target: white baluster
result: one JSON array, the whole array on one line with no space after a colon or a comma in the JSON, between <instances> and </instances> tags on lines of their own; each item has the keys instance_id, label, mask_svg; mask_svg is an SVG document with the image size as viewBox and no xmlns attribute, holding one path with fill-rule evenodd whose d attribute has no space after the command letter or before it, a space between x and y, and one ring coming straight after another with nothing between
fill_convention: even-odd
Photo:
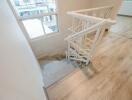
<instances>
[{"instance_id":1,"label":"white baluster","mask_svg":"<svg viewBox=\"0 0 132 100\"><path fill-rule=\"evenodd\" d=\"M71 30L74 34L69 35L66 39L68 43L68 46L66 54L67 59L70 60L70 59L78 61L83 62L86 64L88 64L91 59L93 54L95 51L97 46L101 40L103 36L104 32L104 31L106 27L105 25L109 25L109 26L113 24L113 22L114 21L110 20L104 18L109 18L111 14L112 7L101 7L99 8L95 8L82 10L69 12L69 16L70 14L73 18ZM89 41L89 47L84 47L84 43L87 41L85 40ZM93 41L90 39L88 39L88 36L91 36L91 34L94 35ZM99 18L100 17L102 18Z\"/></svg>"}]
</instances>

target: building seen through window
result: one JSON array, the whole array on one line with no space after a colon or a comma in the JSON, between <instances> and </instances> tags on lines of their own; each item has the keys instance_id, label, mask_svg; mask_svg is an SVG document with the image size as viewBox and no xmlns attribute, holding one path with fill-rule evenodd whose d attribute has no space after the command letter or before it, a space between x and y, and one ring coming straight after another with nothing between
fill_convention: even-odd
<instances>
[{"instance_id":1,"label":"building seen through window","mask_svg":"<svg viewBox=\"0 0 132 100\"><path fill-rule=\"evenodd\" d=\"M17 11L19 16L28 16L32 15L39 14L47 13L56 12L56 7L55 0L14 0L14 1L16 8Z\"/></svg>"},{"instance_id":2,"label":"building seen through window","mask_svg":"<svg viewBox=\"0 0 132 100\"><path fill-rule=\"evenodd\" d=\"M20 17L22 21L21 21L24 26L26 30L26 31L31 39L42 36L46 34L58 32L57 18L56 7L56 1L54 0L11 0L11 1L14 6L12 7L14 7L18 17ZM44 15L44 14L48 14L49 15ZM26 16L26 20L25 18ZM39 17L36 17L37 16Z\"/></svg>"}]
</instances>

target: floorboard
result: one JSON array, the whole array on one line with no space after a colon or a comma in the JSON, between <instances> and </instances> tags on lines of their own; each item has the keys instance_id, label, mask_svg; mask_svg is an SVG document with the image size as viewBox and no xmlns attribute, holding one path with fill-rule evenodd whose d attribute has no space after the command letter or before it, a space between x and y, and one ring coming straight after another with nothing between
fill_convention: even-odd
<instances>
[{"instance_id":1,"label":"floorboard","mask_svg":"<svg viewBox=\"0 0 132 100\"><path fill-rule=\"evenodd\" d=\"M60 81L53 85L48 88L47 90L50 100L132 100L132 51L132 39L130 38L124 37L124 35L119 34L111 33L103 39L102 43L99 45L93 57L91 65L87 68L78 70L70 74ZM89 68L91 67L94 69L95 73L90 76L89 78ZM124 21L123 19L124 23L122 24L126 24L128 23ZM131 33L132 35L132 30Z\"/></svg>"}]
</instances>

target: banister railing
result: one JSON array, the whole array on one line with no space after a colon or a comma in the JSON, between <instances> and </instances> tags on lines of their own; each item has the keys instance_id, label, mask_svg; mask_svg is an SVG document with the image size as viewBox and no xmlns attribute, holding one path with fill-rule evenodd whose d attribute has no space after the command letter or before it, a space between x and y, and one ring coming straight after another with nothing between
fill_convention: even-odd
<instances>
[{"instance_id":1,"label":"banister railing","mask_svg":"<svg viewBox=\"0 0 132 100\"><path fill-rule=\"evenodd\" d=\"M113 7L111 6L103 6L105 7L100 7L88 9L78 10L79 11L74 11L72 12L79 13L85 15L92 16L98 18L96 17L100 18L98 17L103 18L107 18L111 17L111 15Z\"/></svg>"},{"instance_id":2,"label":"banister railing","mask_svg":"<svg viewBox=\"0 0 132 100\"><path fill-rule=\"evenodd\" d=\"M93 32L93 31L98 29L100 25L102 25L106 23L105 19L104 21L102 21L94 25L89 27L85 30L83 30L75 34L70 35L66 38L64 39L67 40L74 38L74 39L78 37L80 37L86 34Z\"/></svg>"},{"instance_id":3,"label":"banister railing","mask_svg":"<svg viewBox=\"0 0 132 100\"><path fill-rule=\"evenodd\" d=\"M72 16L72 26L68 29L71 31L71 35L70 35L64 39L67 41L68 45L67 51L66 54L68 60L74 60L82 62L86 64L87 65L91 59L94 52L98 44L101 40L105 31L105 29L109 27L114 24L115 24L115 21L110 19L110 16L112 11L112 7L110 6L105 6L107 7L103 7L88 9L80 10L76 11L72 11L67 13L68 15ZM90 43L87 42L90 40ZM103 15L102 17L99 15Z\"/></svg>"}]
</instances>

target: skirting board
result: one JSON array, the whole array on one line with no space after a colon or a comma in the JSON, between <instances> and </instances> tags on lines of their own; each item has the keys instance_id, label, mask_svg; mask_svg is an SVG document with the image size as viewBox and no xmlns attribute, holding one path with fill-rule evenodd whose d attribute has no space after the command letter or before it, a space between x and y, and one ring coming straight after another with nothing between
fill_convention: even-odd
<instances>
[{"instance_id":1,"label":"skirting board","mask_svg":"<svg viewBox=\"0 0 132 100\"><path fill-rule=\"evenodd\" d=\"M54 52L50 53L46 53L41 55L42 56L37 57L38 60L51 59L57 58L58 59L65 58L66 54L65 56L65 50L61 50Z\"/></svg>"}]
</instances>

